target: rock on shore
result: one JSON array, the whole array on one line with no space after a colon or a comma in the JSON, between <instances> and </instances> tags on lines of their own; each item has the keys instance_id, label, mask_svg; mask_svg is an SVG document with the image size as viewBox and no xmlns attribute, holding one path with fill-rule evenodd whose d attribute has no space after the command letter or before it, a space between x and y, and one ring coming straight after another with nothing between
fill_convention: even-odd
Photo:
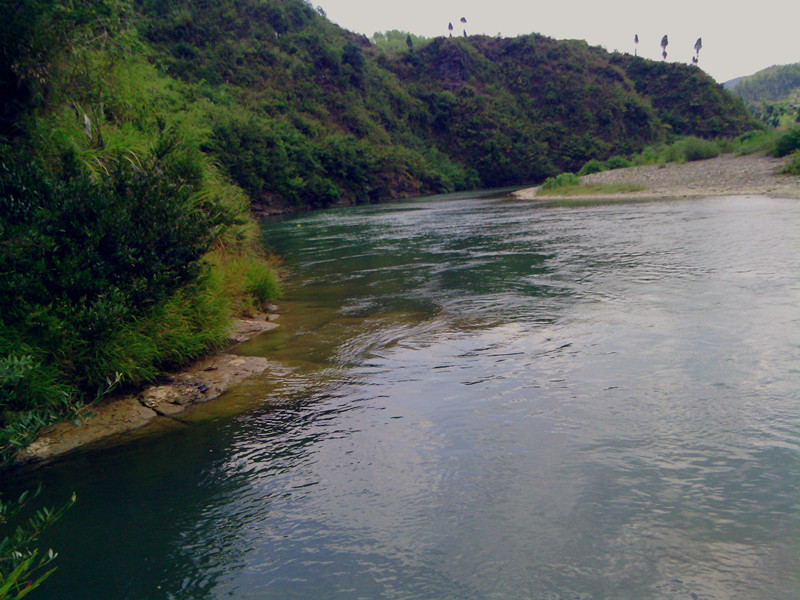
<instances>
[{"instance_id":1,"label":"rock on shore","mask_svg":"<svg viewBox=\"0 0 800 600\"><path fill-rule=\"evenodd\" d=\"M84 417L77 422L63 422L47 428L36 441L20 452L16 461L21 463L45 460L68 452L82 446L105 438L137 429L160 417L172 418L190 406L217 398L227 389L248 377L263 372L270 364L266 358L243 356L227 353L218 353L198 360L179 372L169 374L156 384L150 385L134 393L114 395L84 410ZM235 321L230 334L230 343L238 343L278 327L271 319L273 315L256 319L242 319Z\"/></svg>"}]
</instances>

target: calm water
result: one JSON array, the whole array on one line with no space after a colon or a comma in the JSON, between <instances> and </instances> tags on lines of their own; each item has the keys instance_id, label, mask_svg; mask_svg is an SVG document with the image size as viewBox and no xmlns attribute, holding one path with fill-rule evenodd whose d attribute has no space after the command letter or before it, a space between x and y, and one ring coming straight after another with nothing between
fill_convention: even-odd
<instances>
[{"instance_id":1,"label":"calm water","mask_svg":"<svg viewBox=\"0 0 800 600\"><path fill-rule=\"evenodd\" d=\"M245 345L241 352L266 355L276 362L270 372L188 415L191 426L178 423L110 448L84 451L35 472L5 476L7 490L42 479L48 501L77 492L80 501L44 540L60 551L59 570L37 597L57 599L596 599L798 599L800 590L800 202L753 197L584 206L539 206L503 198L453 197L312 214L264 227L266 240L285 259L290 282L282 307L282 329Z\"/></svg>"}]
</instances>

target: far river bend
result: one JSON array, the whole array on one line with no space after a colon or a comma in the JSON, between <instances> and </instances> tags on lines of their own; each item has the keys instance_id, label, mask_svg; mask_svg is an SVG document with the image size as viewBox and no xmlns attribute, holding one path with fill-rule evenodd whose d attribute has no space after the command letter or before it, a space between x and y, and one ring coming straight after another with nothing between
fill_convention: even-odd
<instances>
[{"instance_id":1,"label":"far river bend","mask_svg":"<svg viewBox=\"0 0 800 600\"><path fill-rule=\"evenodd\" d=\"M185 417L191 421L102 449L86 449L35 471L12 474L4 489L43 480L45 500L55 502L76 490L79 501L43 540L60 552L58 572L31 598L67 600L217 599L644 600L795 600L800 597L800 201L743 197L627 203L540 204L473 194L312 213L264 226L265 241L284 258L288 280L279 330L245 345L241 352L271 357L276 367Z\"/></svg>"}]
</instances>

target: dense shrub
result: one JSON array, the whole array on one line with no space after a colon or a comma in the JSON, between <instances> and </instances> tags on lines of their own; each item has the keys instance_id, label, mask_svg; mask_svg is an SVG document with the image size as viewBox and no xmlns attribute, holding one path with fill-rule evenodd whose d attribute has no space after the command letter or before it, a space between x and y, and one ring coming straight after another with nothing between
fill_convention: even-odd
<instances>
[{"instance_id":1,"label":"dense shrub","mask_svg":"<svg viewBox=\"0 0 800 600\"><path fill-rule=\"evenodd\" d=\"M217 235L234 217L199 193L202 175L190 155L168 140L161 140L151 156L135 161L119 158L110 163L108 175L91 174L67 151L56 166L47 166L5 146L0 151L0 307L0 449L16 443L67 407L93 397L117 377L129 382L152 378L163 363L183 361L223 339L227 306L213 291L203 258Z\"/></svg>"},{"instance_id":2,"label":"dense shrub","mask_svg":"<svg viewBox=\"0 0 800 600\"><path fill-rule=\"evenodd\" d=\"M782 172L786 174L795 175L800 175L800 151L794 155L790 161L784 168Z\"/></svg>"},{"instance_id":3,"label":"dense shrub","mask_svg":"<svg viewBox=\"0 0 800 600\"><path fill-rule=\"evenodd\" d=\"M773 155L777 157L781 157L786 156L798 149L800 149L800 127L798 127L786 132L776 140Z\"/></svg>"},{"instance_id":4,"label":"dense shrub","mask_svg":"<svg viewBox=\"0 0 800 600\"><path fill-rule=\"evenodd\" d=\"M618 156L613 156L606 161L605 165L606 169L613 170L613 169L626 168L632 166L632 163L626 157Z\"/></svg>"},{"instance_id":5,"label":"dense shrub","mask_svg":"<svg viewBox=\"0 0 800 600\"><path fill-rule=\"evenodd\" d=\"M667 148L664 154L664 160L667 162L688 162L706 159L715 157L720 154L720 147L716 142L695 137L687 137L675 142Z\"/></svg>"},{"instance_id":6,"label":"dense shrub","mask_svg":"<svg viewBox=\"0 0 800 600\"><path fill-rule=\"evenodd\" d=\"M580 185L580 180L578 176L572 173L562 173L554 177L547 178L541 187L544 190L570 186Z\"/></svg>"},{"instance_id":7,"label":"dense shrub","mask_svg":"<svg viewBox=\"0 0 800 600\"><path fill-rule=\"evenodd\" d=\"M583 176L604 171L606 167L603 163L595 159L591 159L585 163L578 173L579 176Z\"/></svg>"}]
</instances>

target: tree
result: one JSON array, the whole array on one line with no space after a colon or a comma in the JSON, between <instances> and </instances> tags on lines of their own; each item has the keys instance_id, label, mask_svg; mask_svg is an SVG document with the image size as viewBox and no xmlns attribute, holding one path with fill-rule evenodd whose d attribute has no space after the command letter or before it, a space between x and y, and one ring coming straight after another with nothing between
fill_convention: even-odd
<instances>
[{"instance_id":1,"label":"tree","mask_svg":"<svg viewBox=\"0 0 800 600\"><path fill-rule=\"evenodd\" d=\"M451 21L448 25L449 35L449 37L452 37L453 26Z\"/></svg>"},{"instance_id":2,"label":"tree","mask_svg":"<svg viewBox=\"0 0 800 600\"><path fill-rule=\"evenodd\" d=\"M410 51L414 50L413 49L413 41L411 37L410 33L409 33L406 38L406 44Z\"/></svg>"},{"instance_id":3,"label":"tree","mask_svg":"<svg viewBox=\"0 0 800 600\"><path fill-rule=\"evenodd\" d=\"M693 57L693 62L694 64L698 64L699 60L699 53L702 47L702 38L698 38L694 46L695 53L695 57Z\"/></svg>"},{"instance_id":4,"label":"tree","mask_svg":"<svg viewBox=\"0 0 800 600\"><path fill-rule=\"evenodd\" d=\"M667 56L666 47L667 47L669 42L668 40L668 36L665 34L662 38L661 42L662 52L662 60L666 60Z\"/></svg>"},{"instance_id":5,"label":"tree","mask_svg":"<svg viewBox=\"0 0 800 600\"><path fill-rule=\"evenodd\" d=\"M638 47L639 39L638 34L635 34L634 38L634 42L635 46L634 56L637 56L638 54Z\"/></svg>"},{"instance_id":6,"label":"tree","mask_svg":"<svg viewBox=\"0 0 800 600\"><path fill-rule=\"evenodd\" d=\"M461 17L459 22L463 24L461 25L465 25L467 21L465 17ZM465 28L463 30L463 36L466 37L467 35Z\"/></svg>"}]
</instances>

